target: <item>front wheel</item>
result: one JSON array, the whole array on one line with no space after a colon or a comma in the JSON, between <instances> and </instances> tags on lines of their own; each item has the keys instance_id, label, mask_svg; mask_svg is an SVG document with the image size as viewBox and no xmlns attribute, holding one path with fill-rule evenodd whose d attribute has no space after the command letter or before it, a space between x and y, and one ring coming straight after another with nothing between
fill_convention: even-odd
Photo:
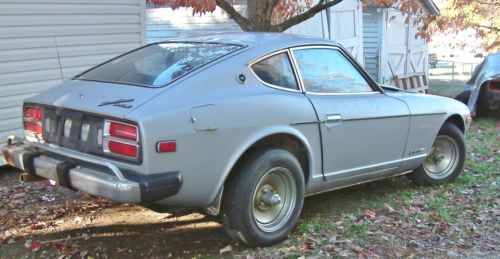
<instances>
[{"instance_id":1,"label":"front wheel","mask_svg":"<svg viewBox=\"0 0 500 259\"><path fill-rule=\"evenodd\" d=\"M289 151L273 148L257 151L245 160L242 167L229 178L225 186L225 191L222 204L222 222L230 236L248 246L264 246L273 244L285 239L297 222L302 208L305 188L303 172L299 162Z\"/></svg>"},{"instance_id":2,"label":"front wheel","mask_svg":"<svg viewBox=\"0 0 500 259\"><path fill-rule=\"evenodd\" d=\"M409 174L410 179L416 184L425 186L436 185L446 182L454 181L459 175L463 171L465 159L465 141L463 133L454 125L447 122L441 129L433 144L428 156L422 165L413 172Z\"/></svg>"}]
</instances>

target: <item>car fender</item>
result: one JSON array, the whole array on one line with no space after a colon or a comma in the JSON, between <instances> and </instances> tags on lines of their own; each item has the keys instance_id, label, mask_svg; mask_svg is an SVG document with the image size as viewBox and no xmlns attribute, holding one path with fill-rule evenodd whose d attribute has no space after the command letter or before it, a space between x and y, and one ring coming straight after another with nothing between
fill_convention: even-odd
<instances>
[{"instance_id":1,"label":"car fender","mask_svg":"<svg viewBox=\"0 0 500 259\"><path fill-rule=\"evenodd\" d=\"M256 143L262 139L269 136L279 134L287 134L292 136L298 139L304 146L307 154L309 165L310 172L316 172L315 168L314 159L311 150L311 146L310 142L301 131L291 126L274 126L270 127L264 128L252 134L245 139L233 153L233 155L229 158L225 168L221 177L217 185L216 191L211 198L212 202L216 199L220 191L223 187L232 170L236 164L246 151L250 148ZM306 182L311 178L313 174L309 172L309 176Z\"/></svg>"}]
</instances>

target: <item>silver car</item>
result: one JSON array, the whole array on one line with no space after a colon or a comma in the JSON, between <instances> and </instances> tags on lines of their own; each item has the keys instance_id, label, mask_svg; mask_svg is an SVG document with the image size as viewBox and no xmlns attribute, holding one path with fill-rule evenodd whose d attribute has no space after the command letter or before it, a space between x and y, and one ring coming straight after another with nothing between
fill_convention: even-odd
<instances>
[{"instance_id":1,"label":"silver car","mask_svg":"<svg viewBox=\"0 0 500 259\"><path fill-rule=\"evenodd\" d=\"M230 236L249 246L269 245L283 240L297 223L305 196L396 175L407 174L418 185L433 185L455 180L463 169L465 154L464 134L472 122L466 105L452 99L410 92L378 85L342 47L332 41L273 33L228 33L204 35L151 44L132 51L88 70L65 82L23 102L25 139L12 137L2 151L7 163L23 170L22 181L50 179L62 186L123 202L142 204L151 207L165 206L198 208L211 215L219 215Z\"/></svg>"}]
</instances>

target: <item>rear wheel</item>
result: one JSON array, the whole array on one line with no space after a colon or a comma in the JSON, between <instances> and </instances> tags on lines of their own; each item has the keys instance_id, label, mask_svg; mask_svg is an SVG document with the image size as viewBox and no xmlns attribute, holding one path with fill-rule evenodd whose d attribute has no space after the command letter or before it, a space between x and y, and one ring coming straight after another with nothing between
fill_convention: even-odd
<instances>
[{"instance_id":1,"label":"rear wheel","mask_svg":"<svg viewBox=\"0 0 500 259\"><path fill-rule=\"evenodd\" d=\"M257 151L246 160L241 169L229 178L225 186L225 191L222 204L222 221L229 235L248 246L264 246L273 244L285 239L297 222L302 208L304 195L304 176L299 162L291 153L285 150L272 148Z\"/></svg>"},{"instance_id":2,"label":"rear wheel","mask_svg":"<svg viewBox=\"0 0 500 259\"><path fill-rule=\"evenodd\" d=\"M442 128L435 140L427 158L422 165L413 172L409 174L410 179L417 184L427 186L441 184L445 182L454 181L463 170L465 158L465 142L463 133L454 125L447 122Z\"/></svg>"}]
</instances>

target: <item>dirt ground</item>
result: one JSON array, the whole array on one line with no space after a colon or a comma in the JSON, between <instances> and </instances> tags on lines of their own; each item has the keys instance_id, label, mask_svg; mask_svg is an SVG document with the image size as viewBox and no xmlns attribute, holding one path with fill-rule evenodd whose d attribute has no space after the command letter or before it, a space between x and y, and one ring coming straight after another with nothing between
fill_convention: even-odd
<instances>
[{"instance_id":1,"label":"dirt ground","mask_svg":"<svg viewBox=\"0 0 500 259\"><path fill-rule=\"evenodd\" d=\"M456 183L428 188L414 186L403 176L356 186L307 198L299 224L286 241L271 247L251 249L240 246L226 236L223 228L214 218L195 213L183 216L177 216L166 213L157 213L135 205L116 203L51 185L46 181L23 184L18 183L18 171L7 167L0 168L0 258L153 258L176 257L236 257L249 258L270 257L274 258L289 257L399 257L403 258L422 257L494 257L499 254L500 246L500 167L498 162L500 155L500 125L498 119L483 119L475 123L468 137L469 152L466 170Z\"/></svg>"}]
</instances>

